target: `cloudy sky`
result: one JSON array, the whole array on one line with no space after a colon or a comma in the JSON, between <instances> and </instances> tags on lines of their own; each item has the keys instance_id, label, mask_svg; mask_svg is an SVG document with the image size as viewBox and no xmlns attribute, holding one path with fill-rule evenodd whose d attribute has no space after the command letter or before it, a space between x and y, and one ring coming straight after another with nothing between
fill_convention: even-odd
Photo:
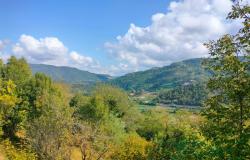
<instances>
[{"instance_id":1,"label":"cloudy sky","mask_svg":"<svg viewBox=\"0 0 250 160\"><path fill-rule=\"evenodd\" d=\"M98 73L103 73L113 75L121 75L130 72L167 65L173 62L180 61L186 59L207 56L207 51L203 43L217 38L226 33L235 33L240 26L240 21L234 21L226 20L226 16L231 9L232 3L230 0L125 0L107 0L103 1L95 0L84 1L78 0L71 1L67 0L45 0L41 1L29 0L0 0L0 57L5 60L11 55L19 57L25 57L29 63L51 64L51 65L76 67L80 69Z\"/></svg>"}]
</instances>

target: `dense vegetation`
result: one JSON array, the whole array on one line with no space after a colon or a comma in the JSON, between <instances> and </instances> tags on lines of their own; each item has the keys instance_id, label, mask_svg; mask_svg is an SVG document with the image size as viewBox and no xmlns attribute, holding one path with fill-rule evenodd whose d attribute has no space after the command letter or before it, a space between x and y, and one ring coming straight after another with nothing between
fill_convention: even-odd
<instances>
[{"instance_id":1,"label":"dense vegetation","mask_svg":"<svg viewBox=\"0 0 250 160\"><path fill-rule=\"evenodd\" d=\"M159 103L175 105L184 105L201 106L202 102L207 96L205 84L208 80L211 75L212 75L210 70L206 70L202 65L204 59L199 58L195 59L191 59L180 62L177 62L165 67L158 68L154 68L149 70L138 72L128 74L111 80L110 83L117 86L122 88L130 92L137 94L144 94L144 92L155 92L158 96L150 103L154 104Z\"/></svg>"},{"instance_id":2,"label":"dense vegetation","mask_svg":"<svg viewBox=\"0 0 250 160\"><path fill-rule=\"evenodd\" d=\"M203 102L207 97L208 96L208 92L205 85L204 84L196 83L189 83L191 84L186 84L175 88L173 89L165 90L161 91L155 100L156 102L166 104L189 105L192 106L201 106Z\"/></svg>"},{"instance_id":3,"label":"dense vegetation","mask_svg":"<svg viewBox=\"0 0 250 160\"><path fill-rule=\"evenodd\" d=\"M136 103L121 89L105 84L98 85L87 95L80 93L72 93L68 85L61 83L55 82L47 75L40 73L32 74L31 69L24 58L10 57L5 64L0 59L0 158L15 160L31 160L35 159L46 160L77 159L88 160L92 159L137 160L200 160L221 159L244 160L250 159L250 77L249 73L250 23L249 19L250 6L241 6L236 3L228 18L233 19L243 19L243 28L235 35L225 35L216 41L212 41L206 44L212 57L203 64L214 73L209 80L207 86L210 92L205 101L202 112L192 112L183 109L175 110L159 107L143 110L139 110ZM184 84L183 88L169 91L168 95L173 95L174 99L179 98L173 93L182 94L186 97L190 96L185 92L192 94L197 92ZM243 56L245 60L240 60L239 56ZM176 82L182 84L188 81Z\"/></svg>"},{"instance_id":4,"label":"dense vegetation","mask_svg":"<svg viewBox=\"0 0 250 160\"><path fill-rule=\"evenodd\" d=\"M191 60L186 60L181 62L177 62L172 64L171 65L159 68L154 68L149 70L132 73L130 73L124 76L119 77L115 79L111 80L111 83L120 87L126 90L139 92L137 91L158 91L164 89L172 89L178 86L180 86L186 83L194 82L203 82L207 80L210 73L202 67L202 63L203 59L189 59Z\"/></svg>"}]
</instances>

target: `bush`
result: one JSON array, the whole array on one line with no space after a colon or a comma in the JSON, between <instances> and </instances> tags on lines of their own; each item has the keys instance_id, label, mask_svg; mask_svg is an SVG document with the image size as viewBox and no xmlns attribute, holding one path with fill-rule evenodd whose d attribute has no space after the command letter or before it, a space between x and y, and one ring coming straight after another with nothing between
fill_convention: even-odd
<instances>
[{"instance_id":1,"label":"bush","mask_svg":"<svg viewBox=\"0 0 250 160\"><path fill-rule=\"evenodd\" d=\"M10 160L36 160L37 158L35 153L29 148L28 149L26 144L26 147L22 146L15 147L15 146L7 139L2 142L1 141L0 147L0 151L3 150L4 150L4 154L5 158L9 159ZM5 149L2 149L3 148Z\"/></svg>"}]
</instances>

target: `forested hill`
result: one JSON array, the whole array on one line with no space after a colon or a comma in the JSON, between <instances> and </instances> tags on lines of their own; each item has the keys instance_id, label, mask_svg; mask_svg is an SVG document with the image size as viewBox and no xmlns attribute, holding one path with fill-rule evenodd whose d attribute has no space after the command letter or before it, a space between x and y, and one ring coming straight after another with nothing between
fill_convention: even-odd
<instances>
[{"instance_id":1,"label":"forested hill","mask_svg":"<svg viewBox=\"0 0 250 160\"><path fill-rule=\"evenodd\" d=\"M199 58L196 58L174 63L168 66L158 68L154 68L144 71L136 72L125 75L112 80L111 79L111 83L125 89L126 90L133 90L138 91L142 90L149 91L156 91L162 89L171 89L176 87L177 86L185 85L190 83L197 82L201 82L201 83L208 79L208 76L211 74L203 68L201 62L202 64L203 59Z\"/></svg>"},{"instance_id":2,"label":"forested hill","mask_svg":"<svg viewBox=\"0 0 250 160\"><path fill-rule=\"evenodd\" d=\"M111 80L111 76L107 75L98 74L92 73L74 68L64 66L60 67L50 65L38 64L30 64L33 73L40 72L44 73L52 77L52 79L56 81L60 81L71 84L79 84L84 85L93 84L97 82L109 82L114 85L118 86L126 90L133 91L131 90L139 91L143 90L148 91L156 91L162 89L172 89L178 86L195 82L203 82L209 77L209 72L202 67L202 63L203 59L199 58L195 59L191 59L179 62L174 63L168 66L156 68L149 69L149 70L131 73L125 75Z\"/></svg>"},{"instance_id":3,"label":"forested hill","mask_svg":"<svg viewBox=\"0 0 250 160\"><path fill-rule=\"evenodd\" d=\"M63 66L61 67L49 65L39 64L30 64L33 74L37 72L41 72L52 77L52 79L56 81L60 81L71 84L92 84L98 82L103 82L107 81L112 77L108 75L96 74L86 71L80 70L75 68Z\"/></svg>"}]
</instances>

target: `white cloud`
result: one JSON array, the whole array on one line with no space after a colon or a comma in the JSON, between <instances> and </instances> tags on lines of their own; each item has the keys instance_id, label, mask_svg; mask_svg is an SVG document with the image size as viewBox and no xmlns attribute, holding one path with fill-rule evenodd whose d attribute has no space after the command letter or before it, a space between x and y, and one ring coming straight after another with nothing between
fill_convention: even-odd
<instances>
[{"instance_id":1,"label":"white cloud","mask_svg":"<svg viewBox=\"0 0 250 160\"><path fill-rule=\"evenodd\" d=\"M94 72L98 72L99 63L92 58L93 57L86 56L75 51L69 51L69 50L58 38L54 37L48 37L37 39L32 36L23 34L24 35L21 35L18 42L13 45L12 49L12 53L7 55L10 55L12 54L18 57L25 57L28 61L30 63L34 63L47 64L59 66L67 66L76 67L80 69L86 70ZM1 42L0 45L1 47Z\"/></svg>"},{"instance_id":2,"label":"white cloud","mask_svg":"<svg viewBox=\"0 0 250 160\"><path fill-rule=\"evenodd\" d=\"M128 71L135 70L139 70L151 67L167 65L172 62L190 58L207 56L207 50L203 45L203 43L217 38L226 33L234 33L239 27L241 23L226 20L226 16L230 12L232 4L231 0L183 0L181 1L175 1L171 2L166 13L157 13L152 16L152 22L149 26L143 27L136 26L135 24L131 24L126 34L122 36L118 36L116 42L112 43L109 42L105 43L105 47L110 55L116 57L121 63L126 64L130 67L122 67Z\"/></svg>"},{"instance_id":3,"label":"white cloud","mask_svg":"<svg viewBox=\"0 0 250 160\"><path fill-rule=\"evenodd\" d=\"M0 40L0 51L4 48L4 44L3 41Z\"/></svg>"},{"instance_id":4,"label":"white cloud","mask_svg":"<svg viewBox=\"0 0 250 160\"><path fill-rule=\"evenodd\" d=\"M0 40L0 53L7 47L10 42L9 40Z\"/></svg>"},{"instance_id":5,"label":"white cloud","mask_svg":"<svg viewBox=\"0 0 250 160\"><path fill-rule=\"evenodd\" d=\"M84 56L80 54L75 51L71 51L69 55L71 60L71 63L75 65L72 65L78 68L90 71L97 73L107 73L107 71L100 65L98 61L94 60L93 58L88 56Z\"/></svg>"},{"instance_id":6,"label":"white cloud","mask_svg":"<svg viewBox=\"0 0 250 160\"><path fill-rule=\"evenodd\" d=\"M27 58L29 62L34 63L54 64L59 65L63 65L67 63L67 56L68 50L64 45L58 38L54 37L47 37L39 39L37 39L29 35L21 35L19 39L19 42L14 45L12 49L14 55Z\"/></svg>"},{"instance_id":7,"label":"white cloud","mask_svg":"<svg viewBox=\"0 0 250 160\"><path fill-rule=\"evenodd\" d=\"M88 66L90 64L94 63L94 61L91 57L83 56L74 51L73 50L70 54L71 59L78 64L85 65L83 66Z\"/></svg>"},{"instance_id":8,"label":"white cloud","mask_svg":"<svg viewBox=\"0 0 250 160\"><path fill-rule=\"evenodd\" d=\"M4 39L6 40L0 40L0 58L4 61L6 61L8 58L9 57L7 53L8 53L8 49L10 42L11 41Z\"/></svg>"}]
</instances>

